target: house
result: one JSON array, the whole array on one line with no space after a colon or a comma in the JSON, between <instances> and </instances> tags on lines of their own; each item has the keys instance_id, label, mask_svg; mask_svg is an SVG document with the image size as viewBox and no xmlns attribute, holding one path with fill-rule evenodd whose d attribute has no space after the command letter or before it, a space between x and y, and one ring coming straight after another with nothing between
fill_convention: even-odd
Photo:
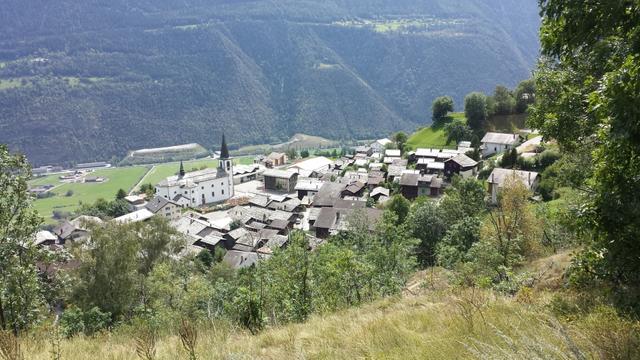
<instances>
[{"instance_id":1,"label":"house","mask_svg":"<svg viewBox=\"0 0 640 360\"><path fill-rule=\"evenodd\" d=\"M401 177L403 172L407 169L406 165L390 165L388 166L387 175L387 179L389 182L393 182L397 178Z\"/></svg>"},{"instance_id":2,"label":"house","mask_svg":"<svg viewBox=\"0 0 640 360\"><path fill-rule=\"evenodd\" d=\"M348 229L349 225L348 221L350 217L355 215L356 212L363 214L369 222L369 230L375 230L375 228L382 216L383 211L378 209L368 208L359 209L355 210L350 208L322 208L314 225L316 232L316 237L320 239L324 239L341 231Z\"/></svg>"},{"instance_id":3,"label":"house","mask_svg":"<svg viewBox=\"0 0 640 360\"><path fill-rule=\"evenodd\" d=\"M373 154L373 150L371 147L367 146L359 146L355 148L355 152L356 156L361 155L365 157L368 157L372 155Z\"/></svg>"},{"instance_id":4,"label":"house","mask_svg":"<svg viewBox=\"0 0 640 360\"><path fill-rule=\"evenodd\" d=\"M320 177L320 175L324 174L331 171L334 165L333 161L325 157L315 157L304 160L293 165L288 169L293 170L297 170L300 175L304 174L309 177Z\"/></svg>"},{"instance_id":5,"label":"house","mask_svg":"<svg viewBox=\"0 0 640 360\"><path fill-rule=\"evenodd\" d=\"M493 154L504 152L513 148L518 145L519 141L519 135L515 134L502 133L492 132L487 132L481 141L481 145L482 153L483 157L487 157Z\"/></svg>"},{"instance_id":6,"label":"house","mask_svg":"<svg viewBox=\"0 0 640 360\"><path fill-rule=\"evenodd\" d=\"M171 220L177 219L180 216L182 207L178 203L171 201L173 200L166 199L160 196L156 196L150 201L146 203L145 208L155 215L161 216Z\"/></svg>"},{"instance_id":7,"label":"house","mask_svg":"<svg viewBox=\"0 0 640 360\"><path fill-rule=\"evenodd\" d=\"M45 230L41 230L36 233L35 238L35 245L40 246L47 246L56 245L59 241L58 237L49 231Z\"/></svg>"},{"instance_id":8,"label":"house","mask_svg":"<svg viewBox=\"0 0 640 360\"><path fill-rule=\"evenodd\" d=\"M512 178L523 183L529 191L534 192L539 184L540 176L537 172L497 168L494 168L487 180L489 187L489 192L492 204L497 204L498 200L498 195L501 188L503 188L508 179Z\"/></svg>"},{"instance_id":9,"label":"house","mask_svg":"<svg viewBox=\"0 0 640 360\"><path fill-rule=\"evenodd\" d=\"M193 207L201 206L225 201L234 196L233 163L229 156L229 153L224 135L222 136L221 155L219 161L219 166L215 169L207 169L186 173L181 161L178 175L168 177L156 185L156 194L168 200L170 199L177 203Z\"/></svg>"},{"instance_id":10,"label":"house","mask_svg":"<svg viewBox=\"0 0 640 360\"><path fill-rule=\"evenodd\" d=\"M439 154L440 154L440 150L438 149L424 148L418 148L413 156L416 162L419 159L424 158L437 159Z\"/></svg>"},{"instance_id":11,"label":"house","mask_svg":"<svg viewBox=\"0 0 640 360\"><path fill-rule=\"evenodd\" d=\"M80 216L70 221L66 221L53 229L53 234L57 236L59 244L64 245L68 241L72 241L72 242L85 240L90 237L89 229L89 225L94 224L102 224L103 222L100 218L88 216Z\"/></svg>"},{"instance_id":12,"label":"house","mask_svg":"<svg viewBox=\"0 0 640 360\"><path fill-rule=\"evenodd\" d=\"M298 173L297 171L272 169L268 169L263 173L264 181L264 185L266 190L280 191L283 192L290 193L294 192L297 183Z\"/></svg>"},{"instance_id":13,"label":"house","mask_svg":"<svg viewBox=\"0 0 640 360\"><path fill-rule=\"evenodd\" d=\"M266 166L269 168L282 166L286 164L287 162L287 155L284 153L272 152L272 153L268 155L264 161Z\"/></svg>"},{"instance_id":14,"label":"house","mask_svg":"<svg viewBox=\"0 0 640 360\"><path fill-rule=\"evenodd\" d=\"M342 193L343 197L347 196L351 196L358 197L362 196L364 191L365 185L365 183L358 181L353 181L346 186Z\"/></svg>"},{"instance_id":15,"label":"house","mask_svg":"<svg viewBox=\"0 0 640 360\"><path fill-rule=\"evenodd\" d=\"M296 184L295 189L297 193L298 199L302 200L306 196L311 197L316 195L324 183L324 182L318 179L312 178L299 178Z\"/></svg>"},{"instance_id":16,"label":"house","mask_svg":"<svg viewBox=\"0 0 640 360\"><path fill-rule=\"evenodd\" d=\"M431 158L418 158L416 162L416 169L425 172L427 171L427 167L429 163L432 163L436 161L435 159Z\"/></svg>"},{"instance_id":17,"label":"house","mask_svg":"<svg viewBox=\"0 0 640 360\"><path fill-rule=\"evenodd\" d=\"M375 187L377 188L373 189L369 195L372 198L377 202L381 200L381 198L385 198L384 197L388 198L390 195L390 190L386 188L382 187Z\"/></svg>"},{"instance_id":18,"label":"house","mask_svg":"<svg viewBox=\"0 0 640 360\"><path fill-rule=\"evenodd\" d=\"M385 152L385 157L392 158L401 158L401 150L397 149L386 149Z\"/></svg>"},{"instance_id":19,"label":"house","mask_svg":"<svg viewBox=\"0 0 640 360\"><path fill-rule=\"evenodd\" d=\"M233 168L233 179L234 185L245 183L251 181L256 180L258 176L262 173L264 168L257 164L253 164L249 165L235 165Z\"/></svg>"},{"instance_id":20,"label":"house","mask_svg":"<svg viewBox=\"0 0 640 360\"><path fill-rule=\"evenodd\" d=\"M420 196L439 196L442 185L442 180L432 175L424 175L412 173L404 173L400 179L401 192L404 197L410 200L415 199Z\"/></svg>"},{"instance_id":21,"label":"house","mask_svg":"<svg viewBox=\"0 0 640 360\"><path fill-rule=\"evenodd\" d=\"M444 171L445 166L444 162L434 161L435 162L431 162L426 165L426 173L431 174L436 174L440 173Z\"/></svg>"},{"instance_id":22,"label":"house","mask_svg":"<svg viewBox=\"0 0 640 360\"><path fill-rule=\"evenodd\" d=\"M254 252L250 252L233 250L229 250L223 258L223 262L225 263L233 269L238 269L250 267L257 263L259 259L259 255Z\"/></svg>"},{"instance_id":23,"label":"house","mask_svg":"<svg viewBox=\"0 0 640 360\"><path fill-rule=\"evenodd\" d=\"M128 204L129 210L131 211L135 211L145 207L146 203L146 194L141 194L139 195L130 195L125 197L124 199Z\"/></svg>"},{"instance_id":24,"label":"house","mask_svg":"<svg viewBox=\"0 0 640 360\"><path fill-rule=\"evenodd\" d=\"M477 162L464 154L460 154L450 159L444 161L444 173L447 178L451 178L452 176L456 174L460 175L464 178L475 177L477 170L478 162Z\"/></svg>"},{"instance_id":25,"label":"house","mask_svg":"<svg viewBox=\"0 0 640 360\"><path fill-rule=\"evenodd\" d=\"M392 144L391 140L387 138L382 138L384 139L379 139L369 145L369 147L374 151L372 152L382 153L386 149L387 145Z\"/></svg>"},{"instance_id":26,"label":"house","mask_svg":"<svg viewBox=\"0 0 640 360\"><path fill-rule=\"evenodd\" d=\"M145 221L156 215L144 207L141 209L133 212L113 219L113 221L122 224L140 222Z\"/></svg>"},{"instance_id":27,"label":"house","mask_svg":"<svg viewBox=\"0 0 640 360\"><path fill-rule=\"evenodd\" d=\"M366 183L369 190L373 190L381 185L385 182L385 179L383 175L375 175L369 174L368 178Z\"/></svg>"},{"instance_id":28,"label":"house","mask_svg":"<svg viewBox=\"0 0 640 360\"><path fill-rule=\"evenodd\" d=\"M312 203L314 207L332 207L337 199L341 199L342 195L342 192L346 186L344 184L335 182L325 182L322 186L314 198Z\"/></svg>"}]
</instances>

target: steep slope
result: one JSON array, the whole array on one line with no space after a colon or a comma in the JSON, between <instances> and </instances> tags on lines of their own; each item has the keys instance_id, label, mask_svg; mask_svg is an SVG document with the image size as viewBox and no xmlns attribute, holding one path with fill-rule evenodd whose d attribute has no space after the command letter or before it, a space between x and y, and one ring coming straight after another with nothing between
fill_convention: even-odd
<instances>
[{"instance_id":1,"label":"steep slope","mask_svg":"<svg viewBox=\"0 0 640 360\"><path fill-rule=\"evenodd\" d=\"M234 146L282 141L299 132L336 139L373 137L427 123L431 99L442 94L451 94L459 105L465 93L475 90L490 91L498 82L511 86L528 75L539 50L536 35L539 20L535 1L506 0L496 5L482 0L395 1L335 0L214 1L196 0L92 0L82 1L6 0L0 18L0 104L0 142L25 152L37 164L105 159L126 154L129 149L197 142L209 147L216 147L223 130Z\"/></svg>"}]
</instances>

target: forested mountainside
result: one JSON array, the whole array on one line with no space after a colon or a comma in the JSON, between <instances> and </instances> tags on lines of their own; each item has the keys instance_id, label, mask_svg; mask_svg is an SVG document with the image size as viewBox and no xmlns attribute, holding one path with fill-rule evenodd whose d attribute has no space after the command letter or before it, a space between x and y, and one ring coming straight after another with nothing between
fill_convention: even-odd
<instances>
[{"instance_id":1,"label":"forested mountainside","mask_svg":"<svg viewBox=\"0 0 640 360\"><path fill-rule=\"evenodd\" d=\"M281 141L298 132L335 139L368 138L429 123L431 100L440 95L452 95L460 108L464 94L474 90L490 91L498 83L512 86L529 75L537 57L539 17L536 0L375 0L237 1L225 0L4 0L0 17L0 142L26 153L34 164L87 161L125 155L130 149L196 142L211 148L217 146L223 130L233 146Z\"/></svg>"}]
</instances>

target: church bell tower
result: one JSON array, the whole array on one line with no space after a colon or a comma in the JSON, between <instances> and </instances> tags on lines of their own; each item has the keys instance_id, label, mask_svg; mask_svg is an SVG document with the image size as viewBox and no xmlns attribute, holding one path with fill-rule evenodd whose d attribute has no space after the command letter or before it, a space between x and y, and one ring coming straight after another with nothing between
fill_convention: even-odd
<instances>
[{"instance_id":1,"label":"church bell tower","mask_svg":"<svg viewBox=\"0 0 640 360\"><path fill-rule=\"evenodd\" d=\"M227 175L229 183L228 192L231 198L234 194L233 171L233 162L229 155L229 152L224 133L223 133L222 137L222 141L220 153L219 166L220 170L224 171Z\"/></svg>"}]
</instances>

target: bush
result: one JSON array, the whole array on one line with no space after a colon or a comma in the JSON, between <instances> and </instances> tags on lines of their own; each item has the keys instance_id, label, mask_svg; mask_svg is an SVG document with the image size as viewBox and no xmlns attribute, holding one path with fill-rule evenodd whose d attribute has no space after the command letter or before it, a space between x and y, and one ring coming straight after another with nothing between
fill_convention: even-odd
<instances>
[{"instance_id":1,"label":"bush","mask_svg":"<svg viewBox=\"0 0 640 360\"><path fill-rule=\"evenodd\" d=\"M86 312L84 312L79 308L72 306L65 310L60 319L60 325L64 336L68 337L72 337L81 333L89 336L107 328L111 319L111 314L107 312L103 312L95 306Z\"/></svg>"}]
</instances>

